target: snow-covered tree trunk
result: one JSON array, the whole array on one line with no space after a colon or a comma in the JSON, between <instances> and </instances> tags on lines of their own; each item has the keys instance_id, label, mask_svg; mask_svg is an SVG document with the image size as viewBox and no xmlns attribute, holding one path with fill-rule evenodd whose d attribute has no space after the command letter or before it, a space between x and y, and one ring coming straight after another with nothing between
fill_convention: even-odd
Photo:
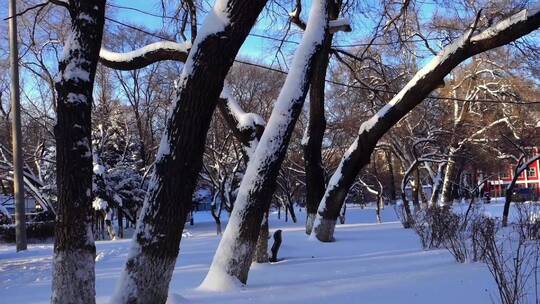
<instances>
[{"instance_id":1,"label":"snow-covered tree trunk","mask_svg":"<svg viewBox=\"0 0 540 304\"><path fill-rule=\"evenodd\" d=\"M453 192L455 177L455 168L456 164L455 153L452 147L448 156L446 167L442 184L441 195L441 202L443 206L448 206L452 205L453 197Z\"/></svg>"},{"instance_id":2,"label":"snow-covered tree trunk","mask_svg":"<svg viewBox=\"0 0 540 304\"><path fill-rule=\"evenodd\" d=\"M137 226L128 259L113 299L116 303L166 303L169 284L179 250L179 245L186 218L191 208L193 191L202 165L202 159L207 131L227 74L237 53L255 22L266 1L217 0L213 8L207 15L190 51L179 80L177 90L157 155L153 174Z\"/></svg>"},{"instance_id":3,"label":"snow-covered tree trunk","mask_svg":"<svg viewBox=\"0 0 540 304\"><path fill-rule=\"evenodd\" d=\"M313 74L310 80L309 103L309 120L307 125L306 136L303 140L304 152L306 191L306 234L311 234L313 223L315 219L318 206L324 194L325 184L325 174L322 162L322 144L326 126L325 109L324 105L325 101L325 94L326 74L330 57L330 53L333 37L333 33L327 31L321 50L318 54L315 60ZM336 1L330 0L328 10L330 20L337 19L342 1Z\"/></svg>"},{"instance_id":4,"label":"snow-covered tree trunk","mask_svg":"<svg viewBox=\"0 0 540 304\"><path fill-rule=\"evenodd\" d=\"M433 179L432 193L429 202L429 207L433 207L437 206L439 196L441 191L443 180L443 176L445 165L445 163L441 163L438 165L437 172Z\"/></svg>"},{"instance_id":5,"label":"snow-covered tree trunk","mask_svg":"<svg viewBox=\"0 0 540 304\"><path fill-rule=\"evenodd\" d=\"M292 65L285 81L260 142L249 164L241 184L231 217L215 255L208 274L202 284L202 288L213 290L226 289L240 283L246 283L264 213L268 209L276 184L276 179L288 145L294 126L301 111L309 86L309 82L313 69L313 62L322 45L327 27L327 4L325 0L313 1L306 30L298 49L296 50Z\"/></svg>"},{"instance_id":6,"label":"snow-covered tree trunk","mask_svg":"<svg viewBox=\"0 0 540 304\"><path fill-rule=\"evenodd\" d=\"M318 212L313 231L316 238L324 242L334 241L333 235L338 215L347 193L360 169L369 163L370 157L378 141L387 131L438 87L444 84L444 78L454 68L462 62L476 54L507 44L531 32L540 26L540 10L535 10L523 10L473 36L476 27L476 23L462 36L446 47L411 79L403 89L372 117L361 125L358 136L343 156L339 165L329 182L324 196L319 206Z\"/></svg>"},{"instance_id":7,"label":"snow-covered tree trunk","mask_svg":"<svg viewBox=\"0 0 540 304\"><path fill-rule=\"evenodd\" d=\"M51 303L95 303L95 248L92 230L92 170L91 123L92 91L101 42L104 23L105 0L66 1L71 19L70 35L66 43L59 64L59 75L56 82L57 102L57 125L55 126L58 199L54 249Z\"/></svg>"}]
</instances>

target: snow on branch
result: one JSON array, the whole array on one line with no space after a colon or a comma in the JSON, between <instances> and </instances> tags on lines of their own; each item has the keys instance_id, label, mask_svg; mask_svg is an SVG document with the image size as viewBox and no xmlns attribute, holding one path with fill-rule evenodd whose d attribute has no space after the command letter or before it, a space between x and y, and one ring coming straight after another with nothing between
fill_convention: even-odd
<instances>
[{"instance_id":1,"label":"snow on branch","mask_svg":"<svg viewBox=\"0 0 540 304\"><path fill-rule=\"evenodd\" d=\"M460 149L465 144L472 141L489 130L490 129L495 126L502 123L507 123L505 124L510 125L510 122L508 118L501 118L491 123L477 131L472 134L468 137L462 140L458 143L458 148L456 149Z\"/></svg>"},{"instance_id":2,"label":"snow on branch","mask_svg":"<svg viewBox=\"0 0 540 304\"><path fill-rule=\"evenodd\" d=\"M131 70L143 68L149 65L160 61L169 60L184 62L186 61L191 48L191 42L178 43L169 41L163 41L150 44L136 50L124 53L119 53L110 51L102 47L100 54L100 62L107 67L118 70ZM252 113L246 113L234 99L227 85L225 85L218 103L218 108L236 137L243 145L247 156L250 157L255 148L264 129L265 121L258 114Z\"/></svg>"},{"instance_id":3,"label":"snow on branch","mask_svg":"<svg viewBox=\"0 0 540 304\"><path fill-rule=\"evenodd\" d=\"M403 89L372 117L361 125L359 133L368 132L375 126L379 126L383 134L387 130L426 97L432 91L441 85L445 76L457 65L474 55L506 44L532 32L540 27L540 11L537 9L532 11L524 10L490 27L478 34L473 36L474 26L469 29L465 34L446 47L414 76Z\"/></svg>"},{"instance_id":4,"label":"snow on branch","mask_svg":"<svg viewBox=\"0 0 540 304\"><path fill-rule=\"evenodd\" d=\"M119 70L132 70L142 68L159 61L170 60L184 62L186 61L191 46L191 42L178 43L170 41L162 41L153 43L129 52L121 53L110 51L102 47L100 53L100 62L107 67Z\"/></svg>"},{"instance_id":5,"label":"snow on branch","mask_svg":"<svg viewBox=\"0 0 540 304\"><path fill-rule=\"evenodd\" d=\"M264 130L265 122L263 118L259 115L254 113L248 113L244 111L232 95L229 87L226 83L223 89L217 106L229 127L235 136L243 145L245 153L248 158L251 158L258 144L260 138Z\"/></svg>"}]
</instances>

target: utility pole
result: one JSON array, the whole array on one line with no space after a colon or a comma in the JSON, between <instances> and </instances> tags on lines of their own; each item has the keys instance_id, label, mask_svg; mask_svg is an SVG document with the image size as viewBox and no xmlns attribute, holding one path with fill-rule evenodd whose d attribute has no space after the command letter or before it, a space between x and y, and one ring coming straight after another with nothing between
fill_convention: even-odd
<instances>
[{"instance_id":1,"label":"utility pole","mask_svg":"<svg viewBox=\"0 0 540 304\"><path fill-rule=\"evenodd\" d=\"M13 168L14 176L13 180L14 188L15 207L16 241L16 251L27 250L27 244L25 214L24 186L23 181L23 165L21 144L22 144L21 120L20 111L19 88L18 52L17 37L16 8L16 0L9 0L9 33L10 55L11 89L11 99L12 125Z\"/></svg>"}]
</instances>

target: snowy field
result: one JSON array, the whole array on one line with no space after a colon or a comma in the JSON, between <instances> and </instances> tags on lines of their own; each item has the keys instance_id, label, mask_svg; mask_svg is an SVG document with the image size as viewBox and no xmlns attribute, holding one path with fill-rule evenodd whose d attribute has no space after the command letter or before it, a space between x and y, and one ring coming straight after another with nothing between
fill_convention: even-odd
<instances>
[{"instance_id":1,"label":"snowy field","mask_svg":"<svg viewBox=\"0 0 540 304\"><path fill-rule=\"evenodd\" d=\"M322 243L308 239L304 232L304 212L297 212L299 222L295 224L277 219L275 212L271 217L271 230L283 229L283 242L279 255L280 261L273 264L253 264L247 286L239 290L222 293L201 291L196 289L203 279L208 269L219 240L215 233L215 226L208 213L196 213L194 226L187 226L189 233L182 239L180 256L177 262L170 288L169 303L370 303L450 303L493 303L496 298L496 287L486 267L480 263L457 264L446 250L422 251L417 237L412 230L404 230L397 221L393 208L389 207L383 211L384 224L376 224L374 208L363 209L351 206L347 211L347 224L336 226L336 243ZM48 303L50 298L52 244L30 244L28 252L16 253L14 246L2 244L0 248L0 303ZM97 241L96 284L98 303L106 303L114 288L128 251L129 240ZM496 203L486 207L488 212L498 215L502 212L502 204Z\"/></svg>"}]
</instances>

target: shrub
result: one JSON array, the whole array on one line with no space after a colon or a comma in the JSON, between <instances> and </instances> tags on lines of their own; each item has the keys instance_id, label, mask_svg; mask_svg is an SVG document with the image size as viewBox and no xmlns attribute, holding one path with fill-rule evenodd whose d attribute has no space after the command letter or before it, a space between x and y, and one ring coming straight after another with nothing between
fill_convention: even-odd
<instances>
[{"instance_id":1,"label":"shrub","mask_svg":"<svg viewBox=\"0 0 540 304\"><path fill-rule=\"evenodd\" d=\"M31 240L33 239L38 240L43 240L54 237L54 221L47 221L45 222L28 222L26 226L27 230L27 238ZM10 224L8 225L0 225L0 238L5 242L15 242L15 224Z\"/></svg>"}]
</instances>

